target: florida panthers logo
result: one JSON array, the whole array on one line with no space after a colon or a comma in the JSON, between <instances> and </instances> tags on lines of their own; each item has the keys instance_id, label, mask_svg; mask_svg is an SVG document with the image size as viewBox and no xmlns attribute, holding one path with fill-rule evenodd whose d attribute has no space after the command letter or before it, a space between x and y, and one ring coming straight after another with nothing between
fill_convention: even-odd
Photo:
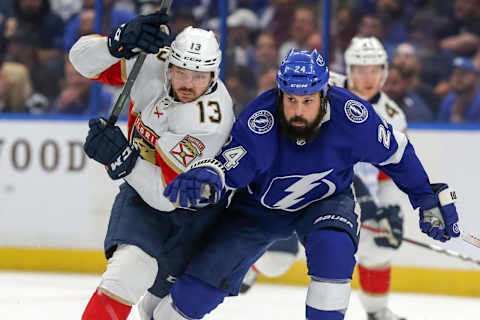
<instances>
[{"instance_id":1,"label":"florida panthers logo","mask_svg":"<svg viewBox=\"0 0 480 320\"><path fill-rule=\"evenodd\" d=\"M333 194L336 190L336 185L331 181L324 178L333 171L333 169L319 173L315 173L307 175L296 175L281 177L276 177L272 179L269 186L261 199L263 205L271 209L276 209L290 211L296 211L301 209L313 202L321 200Z\"/></svg>"}]
</instances>

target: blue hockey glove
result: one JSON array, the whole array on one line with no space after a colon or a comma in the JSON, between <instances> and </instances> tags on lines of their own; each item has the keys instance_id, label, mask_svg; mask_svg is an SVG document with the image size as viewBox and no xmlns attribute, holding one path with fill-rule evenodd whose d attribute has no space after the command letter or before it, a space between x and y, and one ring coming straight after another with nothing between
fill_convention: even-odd
<instances>
[{"instance_id":1,"label":"blue hockey glove","mask_svg":"<svg viewBox=\"0 0 480 320\"><path fill-rule=\"evenodd\" d=\"M458 216L455 205L456 195L454 191L450 189L447 184L441 183L437 184L431 184L433 190L437 201L437 205L436 207L424 209L420 207L420 228L422 232L427 234L429 237L442 242L448 241L452 237L459 237L460 233L458 226Z\"/></svg>"},{"instance_id":2,"label":"blue hockey glove","mask_svg":"<svg viewBox=\"0 0 480 320\"><path fill-rule=\"evenodd\" d=\"M129 59L140 52L132 49L138 48L146 53L158 53L159 49L170 44L171 40L169 34L161 30L160 25L166 25L169 19L168 15L159 13L154 13L147 15L140 15L125 24L123 24L112 31L108 37L108 41L107 43L110 54L115 57Z\"/></svg>"},{"instance_id":3,"label":"blue hockey glove","mask_svg":"<svg viewBox=\"0 0 480 320\"><path fill-rule=\"evenodd\" d=\"M379 227L382 231L385 231L385 233L380 233L376 235L374 240L377 245L381 247L387 247L396 249L400 247L403 239L403 217L401 214L400 207L397 205L391 205L387 206L378 208L376 219L378 221Z\"/></svg>"},{"instance_id":4,"label":"blue hockey glove","mask_svg":"<svg viewBox=\"0 0 480 320\"><path fill-rule=\"evenodd\" d=\"M88 157L106 166L109 176L115 180L127 176L133 168L140 152L136 144L130 145L118 126L111 127L106 125L106 120L102 118L95 118L89 120L89 125L90 129L84 144L84 150Z\"/></svg>"},{"instance_id":5,"label":"blue hockey glove","mask_svg":"<svg viewBox=\"0 0 480 320\"><path fill-rule=\"evenodd\" d=\"M171 182L167 186L163 193L165 197L169 198L172 203L179 203L181 207L201 207L207 202L206 204L212 204L216 203L220 200L223 187L220 175L218 173L215 169L208 167L196 167L198 168L193 168L179 175Z\"/></svg>"}]
</instances>

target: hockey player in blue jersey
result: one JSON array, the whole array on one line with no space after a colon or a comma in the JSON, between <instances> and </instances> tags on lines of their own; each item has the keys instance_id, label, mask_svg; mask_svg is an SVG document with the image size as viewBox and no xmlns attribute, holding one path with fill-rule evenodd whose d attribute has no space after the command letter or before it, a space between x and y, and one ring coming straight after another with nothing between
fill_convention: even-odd
<instances>
[{"instance_id":1,"label":"hockey player in blue jersey","mask_svg":"<svg viewBox=\"0 0 480 320\"><path fill-rule=\"evenodd\" d=\"M246 107L233 127L230 139L214 159L200 161L189 170L181 174L165 188L164 195L174 202L178 199L185 205L197 202L203 185L209 185L217 191L217 199L228 190L235 190L230 206L225 210L215 232L209 235L208 243L193 259L186 271L172 286L170 293L156 308L153 318L163 320L200 319L219 305L227 295L237 295L243 278L248 269L273 241L291 236L295 231L305 248L309 275L311 279L306 300L306 318L312 320L334 320L343 319L349 300L359 232L359 208L352 189L353 167L356 162L369 162L380 168L391 177L400 189L408 194L413 207L420 209L420 229L429 236L442 242L459 236L457 211L447 184L431 184L407 137L379 117L370 104L344 89L327 84L329 73L322 56L316 52L292 50L280 65L277 76L278 88L267 91L255 99Z\"/></svg>"}]
</instances>

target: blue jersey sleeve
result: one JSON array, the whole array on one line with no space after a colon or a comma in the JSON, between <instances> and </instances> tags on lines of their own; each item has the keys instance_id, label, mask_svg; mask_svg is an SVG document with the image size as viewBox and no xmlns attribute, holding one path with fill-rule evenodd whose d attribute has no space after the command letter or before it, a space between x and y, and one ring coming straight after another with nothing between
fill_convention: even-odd
<instances>
[{"instance_id":1,"label":"blue jersey sleeve","mask_svg":"<svg viewBox=\"0 0 480 320\"><path fill-rule=\"evenodd\" d=\"M263 172L270 166L276 145L276 126L274 117L274 113L276 101L276 90L272 89L255 98L242 112L232 128L231 136L227 142L215 158L222 163L225 169L225 182L227 187L236 189L247 186L259 173Z\"/></svg>"},{"instance_id":2,"label":"blue jersey sleeve","mask_svg":"<svg viewBox=\"0 0 480 320\"><path fill-rule=\"evenodd\" d=\"M397 186L408 195L413 207L433 207L435 203L435 198L427 175L413 148L405 134L396 130L376 113L372 105L368 102L345 92L338 91L333 100L334 106L345 130L350 131L353 147L353 161L372 163L391 177Z\"/></svg>"}]
</instances>

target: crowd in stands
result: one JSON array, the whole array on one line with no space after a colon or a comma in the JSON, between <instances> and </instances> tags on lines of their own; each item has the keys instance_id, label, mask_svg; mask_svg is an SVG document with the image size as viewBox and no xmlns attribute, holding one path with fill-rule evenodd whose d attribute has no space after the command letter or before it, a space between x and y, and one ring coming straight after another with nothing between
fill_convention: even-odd
<instances>
[{"instance_id":1,"label":"crowd in stands","mask_svg":"<svg viewBox=\"0 0 480 320\"><path fill-rule=\"evenodd\" d=\"M437 1L433 0L337 0L332 2L329 66L332 71L345 73L343 54L353 36L374 36L381 40L388 53L390 68L383 90L405 111L408 122L480 123L480 0ZM76 72L68 61L68 51L80 36L93 33L96 12L94 0L1 0L0 5L0 112L44 113L84 115L92 113L91 83ZM316 49L322 52L322 1L306 0L229 0L227 49L225 57L224 80L234 100L237 114L257 94L275 85L276 67L291 48ZM190 25L219 31L218 0L173 0L171 28L173 35ZM126 22L136 15L153 12L160 5L161 0L103 0L102 23L102 34L107 35L116 26ZM97 114L107 115L118 91L104 86L99 93Z\"/></svg>"}]
</instances>

